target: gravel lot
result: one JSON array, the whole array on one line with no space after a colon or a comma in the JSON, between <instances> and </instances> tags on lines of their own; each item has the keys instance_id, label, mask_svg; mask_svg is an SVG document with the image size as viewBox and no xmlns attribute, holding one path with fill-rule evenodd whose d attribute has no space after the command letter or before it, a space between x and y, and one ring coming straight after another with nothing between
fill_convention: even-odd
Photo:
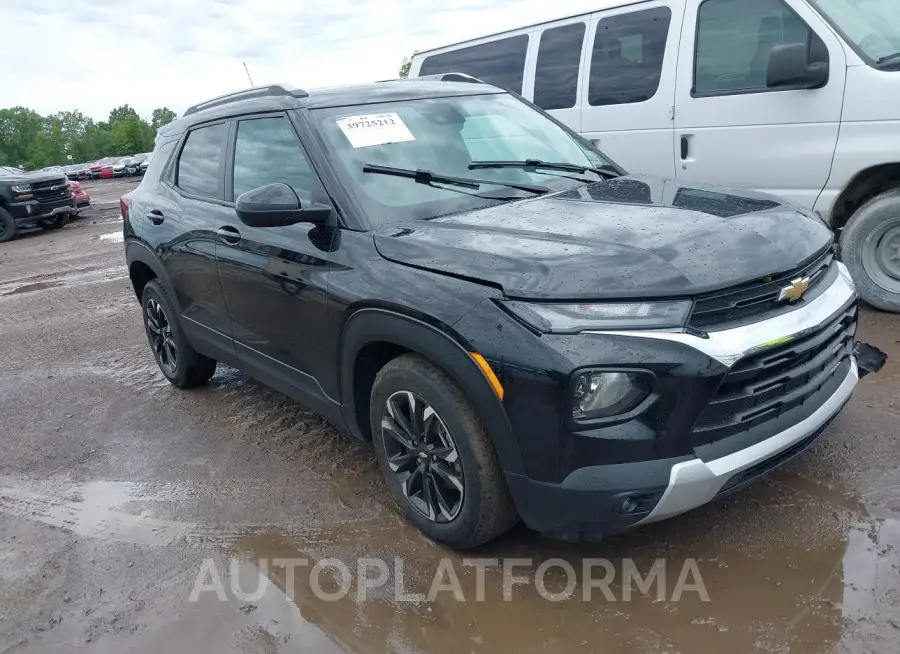
<instances>
[{"instance_id":1,"label":"gravel lot","mask_svg":"<svg viewBox=\"0 0 900 654\"><path fill-rule=\"evenodd\" d=\"M544 540L522 528L468 557L547 559L562 558L577 570L577 593L561 603L545 600L533 584L516 587L504 602L502 567L487 568L484 601L477 601L478 577L460 556L425 540L396 514L379 479L370 447L345 440L318 416L232 369L221 368L209 386L194 392L177 391L165 382L152 360L124 264L117 199L134 181L103 180L84 183L96 206L60 232L33 232L0 247L0 652L280 653L285 652L689 652L898 652L900 636L900 317L864 311L862 336L892 356L886 370L861 382L856 396L820 442L785 470L725 500L670 521L594 544L571 545ZM312 563L337 556L355 572L358 556L390 561L391 582L358 602L357 587L339 601L324 601L309 572L299 567L293 580L274 560L295 557ZM657 559L665 560L666 593L633 591L629 602L621 573L611 584L613 602L598 591L583 602L583 561L602 556L621 572L628 559L646 577ZM402 601L395 595L396 557L402 558L405 590L427 593L443 558L450 561L464 591L464 602L445 591L433 601ZM673 588L687 558L695 561L710 601L689 590L672 602ZM214 564L223 581L224 602L211 590L190 601L200 571ZM239 599L227 574L232 560L243 591L264 590L260 598ZM565 573L557 566L546 574L547 590L558 593L565 585ZM326 573L321 587L334 590Z\"/></svg>"}]
</instances>

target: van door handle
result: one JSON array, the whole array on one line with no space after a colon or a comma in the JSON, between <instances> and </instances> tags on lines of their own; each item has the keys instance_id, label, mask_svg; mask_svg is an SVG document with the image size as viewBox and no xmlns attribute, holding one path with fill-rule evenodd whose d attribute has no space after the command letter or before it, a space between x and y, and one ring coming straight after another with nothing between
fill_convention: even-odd
<instances>
[{"instance_id":1,"label":"van door handle","mask_svg":"<svg viewBox=\"0 0 900 654\"><path fill-rule=\"evenodd\" d=\"M147 218L152 224L156 225L160 225L165 220L164 215L161 211L154 209L147 214Z\"/></svg>"},{"instance_id":2,"label":"van door handle","mask_svg":"<svg viewBox=\"0 0 900 654\"><path fill-rule=\"evenodd\" d=\"M240 231L231 226L227 226L220 227L216 232L219 237L227 244L236 246L241 242L241 236Z\"/></svg>"},{"instance_id":3,"label":"van door handle","mask_svg":"<svg viewBox=\"0 0 900 654\"><path fill-rule=\"evenodd\" d=\"M682 135L680 143L681 143L680 147L681 151L680 154L683 161L688 159L690 154L689 141L689 137L686 135Z\"/></svg>"}]
</instances>

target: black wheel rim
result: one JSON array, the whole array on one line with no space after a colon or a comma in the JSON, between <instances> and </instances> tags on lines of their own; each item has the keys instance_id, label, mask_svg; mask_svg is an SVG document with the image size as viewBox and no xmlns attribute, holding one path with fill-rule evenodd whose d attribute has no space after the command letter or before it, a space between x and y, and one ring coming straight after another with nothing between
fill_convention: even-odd
<instances>
[{"instance_id":1,"label":"black wheel rim","mask_svg":"<svg viewBox=\"0 0 900 654\"><path fill-rule=\"evenodd\" d=\"M388 397L383 410L381 431L388 465L409 504L428 519L438 523L450 523L459 515L464 499L465 481L457 447L444 422L433 407L419 396L409 391L399 391Z\"/></svg>"},{"instance_id":2,"label":"black wheel rim","mask_svg":"<svg viewBox=\"0 0 900 654\"><path fill-rule=\"evenodd\" d=\"M151 298L146 305L146 324L150 343L159 366L169 375L174 375L177 368L177 352L171 325L161 305L156 300Z\"/></svg>"}]
</instances>

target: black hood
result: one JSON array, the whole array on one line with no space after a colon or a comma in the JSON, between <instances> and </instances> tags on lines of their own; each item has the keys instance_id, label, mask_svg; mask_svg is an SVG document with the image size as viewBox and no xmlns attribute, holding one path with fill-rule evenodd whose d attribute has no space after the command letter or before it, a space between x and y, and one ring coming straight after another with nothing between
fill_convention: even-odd
<instances>
[{"instance_id":1,"label":"black hood","mask_svg":"<svg viewBox=\"0 0 900 654\"><path fill-rule=\"evenodd\" d=\"M508 297L543 299L589 299L691 295L717 290L797 268L831 246L832 234L821 220L770 195L712 187L677 185L675 181L631 176L591 184L557 194L429 220L413 221L376 232L375 245L384 257L395 262L491 283L501 287Z\"/></svg>"},{"instance_id":2,"label":"black hood","mask_svg":"<svg viewBox=\"0 0 900 654\"><path fill-rule=\"evenodd\" d=\"M61 181L67 179L65 175L57 172L29 172L13 173L0 169L0 181L10 183L14 183L19 182L33 184L42 182Z\"/></svg>"}]
</instances>

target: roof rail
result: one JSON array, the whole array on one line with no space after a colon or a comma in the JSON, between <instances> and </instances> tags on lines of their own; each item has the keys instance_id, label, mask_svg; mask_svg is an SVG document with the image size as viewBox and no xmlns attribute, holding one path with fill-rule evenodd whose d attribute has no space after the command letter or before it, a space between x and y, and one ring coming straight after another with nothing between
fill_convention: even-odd
<instances>
[{"instance_id":1,"label":"roof rail","mask_svg":"<svg viewBox=\"0 0 900 654\"><path fill-rule=\"evenodd\" d=\"M443 73L421 76L409 79L428 80L474 83L481 84L486 83L477 78L467 74L459 72L446 72L448 73Z\"/></svg>"},{"instance_id":2,"label":"roof rail","mask_svg":"<svg viewBox=\"0 0 900 654\"><path fill-rule=\"evenodd\" d=\"M461 82L485 84L482 80L464 73L452 72L448 72L415 77L411 77L387 80L382 80L383 82L396 81L420 81L424 80L441 81Z\"/></svg>"},{"instance_id":3,"label":"roof rail","mask_svg":"<svg viewBox=\"0 0 900 654\"><path fill-rule=\"evenodd\" d=\"M286 97L303 98L308 97L308 93L301 89L287 85L277 84L267 85L267 86L251 88L217 97L204 102L199 103L188 108L183 115L187 116L203 110L243 100L264 97Z\"/></svg>"}]
</instances>

